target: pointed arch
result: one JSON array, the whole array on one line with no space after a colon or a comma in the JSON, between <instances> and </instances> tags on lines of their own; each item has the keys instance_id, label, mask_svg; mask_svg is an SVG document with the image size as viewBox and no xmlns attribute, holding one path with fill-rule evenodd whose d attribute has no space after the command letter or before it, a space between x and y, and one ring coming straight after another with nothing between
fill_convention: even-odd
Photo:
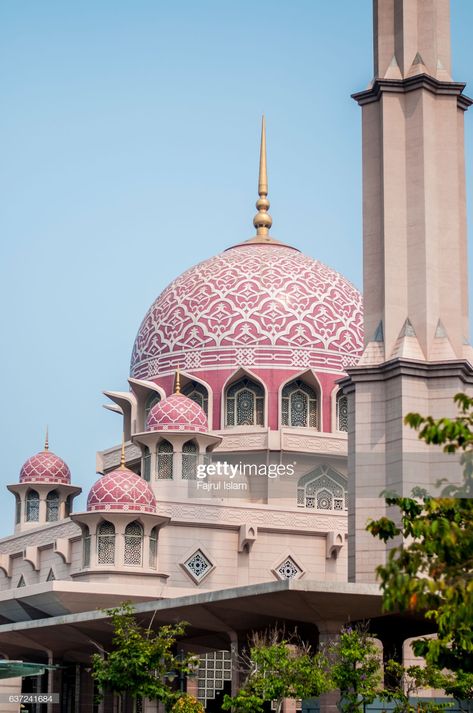
<instances>
[{"instance_id":1,"label":"pointed arch","mask_svg":"<svg viewBox=\"0 0 473 713\"><path fill-rule=\"evenodd\" d=\"M199 453L198 445L195 440L189 440L182 445L182 480L195 480L196 478Z\"/></svg>"},{"instance_id":2,"label":"pointed arch","mask_svg":"<svg viewBox=\"0 0 473 713\"><path fill-rule=\"evenodd\" d=\"M115 528L112 522L104 520L98 525L96 538L97 540L97 560L98 564L108 564L113 565L115 562Z\"/></svg>"},{"instance_id":3,"label":"pointed arch","mask_svg":"<svg viewBox=\"0 0 473 713\"><path fill-rule=\"evenodd\" d=\"M158 527L154 526L150 532L149 539L149 565L151 569L157 569L157 553L158 531Z\"/></svg>"},{"instance_id":4,"label":"pointed arch","mask_svg":"<svg viewBox=\"0 0 473 713\"><path fill-rule=\"evenodd\" d=\"M47 494L46 499L46 522L53 522L59 520L59 507L60 501L59 494L57 490L52 490Z\"/></svg>"},{"instance_id":5,"label":"pointed arch","mask_svg":"<svg viewBox=\"0 0 473 713\"><path fill-rule=\"evenodd\" d=\"M50 568L47 576L46 581L55 581L56 579L54 572L52 568Z\"/></svg>"},{"instance_id":6,"label":"pointed arch","mask_svg":"<svg viewBox=\"0 0 473 713\"><path fill-rule=\"evenodd\" d=\"M143 556L143 527L137 519L126 525L124 539L124 564L128 566L142 566Z\"/></svg>"},{"instance_id":7,"label":"pointed arch","mask_svg":"<svg viewBox=\"0 0 473 713\"><path fill-rule=\"evenodd\" d=\"M205 390L207 395L207 405L202 405L198 399L192 399L201 405L206 414L210 429L213 429L213 402L214 396L212 387L209 383L198 376L182 371L180 372L181 382L181 389L182 393L190 398L192 398L191 394L187 392L187 390L192 391L191 384L197 385L197 393L201 392L204 397L202 390Z\"/></svg>"},{"instance_id":8,"label":"pointed arch","mask_svg":"<svg viewBox=\"0 0 473 713\"><path fill-rule=\"evenodd\" d=\"M40 500L38 492L35 490L31 489L27 491L26 500L26 505L25 520L28 522L39 522L39 512Z\"/></svg>"},{"instance_id":9,"label":"pointed arch","mask_svg":"<svg viewBox=\"0 0 473 713\"><path fill-rule=\"evenodd\" d=\"M297 427L314 428L319 431L323 431L323 407L322 388L319 380L313 370L307 369L291 376L281 384L278 398L279 408L278 419L279 427Z\"/></svg>"},{"instance_id":10,"label":"pointed arch","mask_svg":"<svg viewBox=\"0 0 473 713\"><path fill-rule=\"evenodd\" d=\"M156 454L156 478L160 480L169 480L173 479L173 469L174 451L172 443L165 439L161 439L157 445Z\"/></svg>"},{"instance_id":11,"label":"pointed arch","mask_svg":"<svg viewBox=\"0 0 473 713\"><path fill-rule=\"evenodd\" d=\"M297 491L297 505L304 508L328 511L345 511L347 507L347 478L330 466L326 465L320 465L314 470L301 477L298 482Z\"/></svg>"},{"instance_id":12,"label":"pointed arch","mask_svg":"<svg viewBox=\"0 0 473 713\"><path fill-rule=\"evenodd\" d=\"M263 380L245 368L239 368L226 381L222 390L222 428L232 428L236 426L265 426L267 422L268 395L266 386Z\"/></svg>"}]
</instances>

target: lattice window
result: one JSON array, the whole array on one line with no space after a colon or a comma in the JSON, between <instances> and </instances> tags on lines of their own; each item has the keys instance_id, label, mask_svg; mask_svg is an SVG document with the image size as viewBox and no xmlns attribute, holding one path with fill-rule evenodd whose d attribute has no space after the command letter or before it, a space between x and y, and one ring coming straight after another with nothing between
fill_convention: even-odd
<instances>
[{"instance_id":1,"label":"lattice window","mask_svg":"<svg viewBox=\"0 0 473 713\"><path fill-rule=\"evenodd\" d=\"M57 521L59 518L59 496L58 492L54 490L49 493L46 498L46 519L48 522Z\"/></svg>"},{"instance_id":2,"label":"lattice window","mask_svg":"<svg viewBox=\"0 0 473 713\"><path fill-rule=\"evenodd\" d=\"M143 529L140 523L136 521L134 521L126 526L125 531L124 565L133 566L142 566L143 537Z\"/></svg>"},{"instance_id":3,"label":"lattice window","mask_svg":"<svg viewBox=\"0 0 473 713\"><path fill-rule=\"evenodd\" d=\"M157 479L173 479L173 446L168 440L163 440L158 444L157 451Z\"/></svg>"},{"instance_id":4,"label":"lattice window","mask_svg":"<svg viewBox=\"0 0 473 713\"><path fill-rule=\"evenodd\" d=\"M31 522L35 521L39 521L39 508L40 502L39 495L35 490L30 490L27 495L26 500L26 521Z\"/></svg>"},{"instance_id":5,"label":"lattice window","mask_svg":"<svg viewBox=\"0 0 473 713\"><path fill-rule=\"evenodd\" d=\"M158 531L156 526L150 531L149 542L149 564L150 568L155 569L157 568L157 535Z\"/></svg>"},{"instance_id":6,"label":"lattice window","mask_svg":"<svg viewBox=\"0 0 473 713\"><path fill-rule=\"evenodd\" d=\"M52 567L49 571L46 581L55 581L56 579L55 575L54 574Z\"/></svg>"},{"instance_id":7,"label":"lattice window","mask_svg":"<svg viewBox=\"0 0 473 713\"><path fill-rule=\"evenodd\" d=\"M146 402L145 407L145 425L148 418L149 414L151 410L155 405L161 401L161 397L159 393L155 392L155 393L150 394Z\"/></svg>"},{"instance_id":8,"label":"lattice window","mask_svg":"<svg viewBox=\"0 0 473 713\"><path fill-rule=\"evenodd\" d=\"M99 526L97 530L97 558L98 564L114 564L115 558L115 528L113 524L107 521L103 521Z\"/></svg>"},{"instance_id":9,"label":"lattice window","mask_svg":"<svg viewBox=\"0 0 473 713\"><path fill-rule=\"evenodd\" d=\"M203 409L208 417L208 391L203 385L198 382L193 381L186 384L182 391L183 394L195 402Z\"/></svg>"},{"instance_id":10,"label":"lattice window","mask_svg":"<svg viewBox=\"0 0 473 713\"><path fill-rule=\"evenodd\" d=\"M21 522L21 500L18 494L15 494L15 523L18 524Z\"/></svg>"},{"instance_id":11,"label":"lattice window","mask_svg":"<svg viewBox=\"0 0 473 713\"><path fill-rule=\"evenodd\" d=\"M217 692L222 691L226 682L232 680L232 670L231 655L229 651L215 651L202 655L199 659L199 664L197 673L198 689L197 698L205 704L209 700L213 700Z\"/></svg>"},{"instance_id":12,"label":"lattice window","mask_svg":"<svg viewBox=\"0 0 473 713\"><path fill-rule=\"evenodd\" d=\"M212 568L212 564L200 549L188 558L184 564L184 567L195 581L199 582L209 573Z\"/></svg>"},{"instance_id":13,"label":"lattice window","mask_svg":"<svg viewBox=\"0 0 473 713\"><path fill-rule=\"evenodd\" d=\"M303 572L299 567L289 555L276 569L276 572L278 577L283 580L296 578Z\"/></svg>"},{"instance_id":14,"label":"lattice window","mask_svg":"<svg viewBox=\"0 0 473 713\"><path fill-rule=\"evenodd\" d=\"M226 426L264 425L264 390L261 385L247 378L244 378L233 384L228 388L226 398Z\"/></svg>"},{"instance_id":15,"label":"lattice window","mask_svg":"<svg viewBox=\"0 0 473 713\"><path fill-rule=\"evenodd\" d=\"M281 406L281 421L283 426L319 428L319 413L317 395L313 388L309 386L300 379L297 379L285 385L282 391Z\"/></svg>"},{"instance_id":16,"label":"lattice window","mask_svg":"<svg viewBox=\"0 0 473 713\"><path fill-rule=\"evenodd\" d=\"M144 480L149 482L151 479L151 454L149 449L146 445L144 449L143 462L143 476Z\"/></svg>"},{"instance_id":17,"label":"lattice window","mask_svg":"<svg viewBox=\"0 0 473 713\"><path fill-rule=\"evenodd\" d=\"M193 441L188 441L183 445L182 452L182 479L187 480L192 480L196 479L197 466L198 462L198 445Z\"/></svg>"},{"instance_id":18,"label":"lattice window","mask_svg":"<svg viewBox=\"0 0 473 713\"><path fill-rule=\"evenodd\" d=\"M91 540L90 533L88 526L83 526L83 567L90 567Z\"/></svg>"},{"instance_id":19,"label":"lattice window","mask_svg":"<svg viewBox=\"0 0 473 713\"><path fill-rule=\"evenodd\" d=\"M65 517L69 517L71 512L72 507L73 497L72 495L68 495L65 501Z\"/></svg>"},{"instance_id":20,"label":"lattice window","mask_svg":"<svg viewBox=\"0 0 473 713\"><path fill-rule=\"evenodd\" d=\"M304 476L299 480L297 494L297 506L312 509L335 511L342 511L347 509L346 478L329 466L319 466L315 471Z\"/></svg>"},{"instance_id":21,"label":"lattice window","mask_svg":"<svg viewBox=\"0 0 473 713\"><path fill-rule=\"evenodd\" d=\"M343 432L348 432L348 397L341 392L338 392L336 398L336 416L337 430Z\"/></svg>"}]
</instances>

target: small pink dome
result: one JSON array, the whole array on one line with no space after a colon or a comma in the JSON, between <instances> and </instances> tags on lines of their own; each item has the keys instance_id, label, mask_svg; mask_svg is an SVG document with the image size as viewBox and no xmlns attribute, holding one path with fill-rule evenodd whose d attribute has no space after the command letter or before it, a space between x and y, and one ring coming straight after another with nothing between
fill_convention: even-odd
<instances>
[{"instance_id":1,"label":"small pink dome","mask_svg":"<svg viewBox=\"0 0 473 713\"><path fill-rule=\"evenodd\" d=\"M71 481L71 475L68 465L59 457L48 450L43 450L30 458L25 462L20 471L20 483L56 483L69 485Z\"/></svg>"},{"instance_id":2,"label":"small pink dome","mask_svg":"<svg viewBox=\"0 0 473 713\"><path fill-rule=\"evenodd\" d=\"M146 425L146 430L171 431L184 431L200 432L208 430L208 424L206 415L201 406L194 401L180 393L176 393L163 400L156 404L149 413Z\"/></svg>"},{"instance_id":3,"label":"small pink dome","mask_svg":"<svg viewBox=\"0 0 473 713\"><path fill-rule=\"evenodd\" d=\"M122 511L155 513L157 504L153 493L147 482L130 470L121 467L99 478L92 487L88 495L87 506L87 511Z\"/></svg>"}]
</instances>

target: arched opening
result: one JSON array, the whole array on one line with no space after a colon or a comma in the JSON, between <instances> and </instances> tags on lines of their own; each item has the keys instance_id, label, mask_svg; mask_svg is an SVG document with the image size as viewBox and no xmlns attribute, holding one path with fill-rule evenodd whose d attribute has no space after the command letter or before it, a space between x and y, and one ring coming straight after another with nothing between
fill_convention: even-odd
<instances>
[{"instance_id":1,"label":"arched opening","mask_svg":"<svg viewBox=\"0 0 473 713\"><path fill-rule=\"evenodd\" d=\"M38 492L34 490L29 490L26 497L26 518L25 518L27 522L35 522L39 521L39 509L40 501Z\"/></svg>"},{"instance_id":2,"label":"arched opening","mask_svg":"<svg viewBox=\"0 0 473 713\"><path fill-rule=\"evenodd\" d=\"M19 524L21 521L21 500L18 494L15 494L15 524Z\"/></svg>"},{"instance_id":3,"label":"arched opening","mask_svg":"<svg viewBox=\"0 0 473 713\"><path fill-rule=\"evenodd\" d=\"M69 517L72 509L73 495L69 495L66 497L65 504L65 517Z\"/></svg>"},{"instance_id":4,"label":"arched opening","mask_svg":"<svg viewBox=\"0 0 473 713\"><path fill-rule=\"evenodd\" d=\"M245 377L230 385L226 390L225 405L225 424L228 427L241 426L264 426L264 389L262 385L247 377Z\"/></svg>"},{"instance_id":5,"label":"arched opening","mask_svg":"<svg viewBox=\"0 0 473 713\"><path fill-rule=\"evenodd\" d=\"M158 530L157 525L151 529L149 540L149 564L150 568L155 569L157 568L157 540Z\"/></svg>"},{"instance_id":6,"label":"arched opening","mask_svg":"<svg viewBox=\"0 0 473 713\"><path fill-rule=\"evenodd\" d=\"M83 567L89 567L90 565L91 540L90 535L90 531L87 525L83 525L83 540L82 538L83 545L82 560L83 558Z\"/></svg>"},{"instance_id":7,"label":"arched opening","mask_svg":"<svg viewBox=\"0 0 473 713\"><path fill-rule=\"evenodd\" d=\"M192 381L187 383L182 390L183 394L198 404L204 411L208 417L208 391L200 382Z\"/></svg>"},{"instance_id":8,"label":"arched opening","mask_svg":"<svg viewBox=\"0 0 473 713\"><path fill-rule=\"evenodd\" d=\"M192 480L196 479L198 459L198 445L193 441L188 441L183 445L182 452L182 480Z\"/></svg>"},{"instance_id":9,"label":"arched opening","mask_svg":"<svg viewBox=\"0 0 473 713\"><path fill-rule=\"evenodd\" d=\"M156 392L152 392L148 397L145 403L145 407L144 420L145 424L146 424L149 414L152 408L161 401L161 395Z\"/></svg>"},{"instance_id":10,"label":"arched opening","mask_svg":"<svg viewBox=\"0 0 473 713\"><path fill-rule=\"evenodd\" d=\"M156 475L157 479L173 479L173 446L168 440L161 440L157 447L157 471Z\"/></svg>"},{"instance_id":11,"label":"arched opening","mask_svg":"<svg viewBox=\"0 0 473 713\"><path fill-rule=\"evenodd\" d=\"M134 521L128 524L125 529L124 563L124 564L130 566L142 566L143 542L143 529L141 524L137 521Z\"/></svg>"},{"instance_id":12,"label":"arched opening","mask_svg":"<svg viewBox=\"0 0 473 713\"><path fill-rule=\"evenodd\" d=\"M295 379L284 386L282 390L281 401L281 422L282 426L296 427L307 427L319 429L320 418L319 417L319 403L317 394L315 390L301 379Z\"/></svg>"},{"instance_id":13,"label":"arched opening","mask_svg":"<svg viewBox=\"0 0 473 713\"><path fill-rule=\"evenodd\" d=\"M107 521L103 521L97 528L97 560L98 564L114 564L115 560L115 528L113 524Z\"/></svg>"},{"instance_id":14,"label":"arched opening","mask_svg":"<svg viewBox=\"0 0 473 713\"><path fill-rule=\"evenodd\" d=\"M151 453L149 448L145 445L143 456L143 476L144 480L149 482L151 479Z\"/></svg>"},{"instance_id":15,"label":"arched opening","mask_svg":"<svg viewBox=\"0 0 473 713\"><path fill-rule=\"evenodd\" d=\"M314 471L303 476L299 479L297 491L297 506L312 509L330 511L344 511L347 505L346 498L346 478L335 470L329 466L322 465L315 469Z\"/></svg>"},{"instance_id":16,"label":"arched opening","mask_svg":"<svg viewBox=\"0 0 473 713\"><path fill-rule=\"evenodd\" d=\"M46 498L46 521L49 522L57 521L59 518L59 494L56 490L52 490L54 491L49 492Z\"/></svg>"},{"instance_id":17,"label":"arched opening","mask_svg":"<svg viewBox=\"0 0 473 713\"><path fill-rule=\"evenodd\" d=\"M342 391L338 391L336 398L336 420L337 430L341 432L348 432L348 399L346 395L344 395Z\"/></svg>"}]
</instances>

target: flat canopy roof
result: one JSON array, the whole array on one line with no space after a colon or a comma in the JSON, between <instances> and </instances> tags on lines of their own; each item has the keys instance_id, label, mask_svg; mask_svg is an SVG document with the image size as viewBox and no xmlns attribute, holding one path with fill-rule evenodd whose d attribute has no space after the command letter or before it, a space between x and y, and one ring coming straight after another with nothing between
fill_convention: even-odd
<instances>
[{"instance_id":1,"label":"flat canopy roof","mask_svg":"<svg viewBox=\"0 0 473 713\"><path fill-rule=\"evenodd\" d=\"M378 586L373 584L334 583L299 580L286 580L202 593L169 599L161 599L136 603L135 610L142 624L156 628L160 625L185 621L189 623L182 645L196 651L229 648L230 638L237 635L243 644L249 631L280 623L314 632L326 622L346 623L369 619L372 623L372 630L380 635L383 631L394 630L397 636L407 637L431 632L433 628L421 619L408 619L383 615L381 594ZM110 646L112 632L108 615L102 609L0 625L0 650L11 657L31 657L37 660L40 652L53 651L55 661L88 662L91 654L102 647L106 649Z\"/></svg>"}]
</instances>

